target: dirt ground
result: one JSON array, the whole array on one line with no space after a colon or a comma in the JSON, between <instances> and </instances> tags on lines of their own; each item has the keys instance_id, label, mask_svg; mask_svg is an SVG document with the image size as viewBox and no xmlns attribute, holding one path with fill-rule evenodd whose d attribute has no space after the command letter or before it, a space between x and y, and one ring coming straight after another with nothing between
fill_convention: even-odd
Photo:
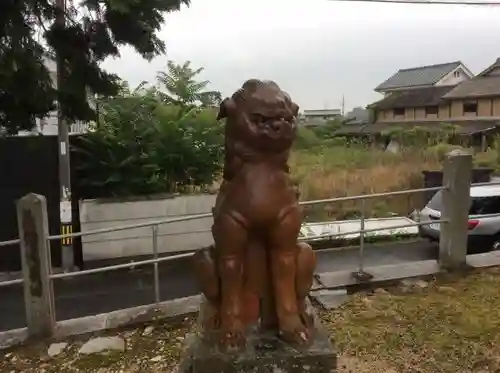
<instances>
[{"instance_id":1,"label":"dirt ground","mask_svg":"<svg viewBox=\"0 0 500 373\"><path fill-rule=\"evenodd\" d=\"M500 354L497 347L500 342L500 269L491 269L458 278L450 277L432 281L407 281L399 286L351 295L346 303L332 311L318 311L339 352L338 373L366 373L427 372L431 373L500 372ZM104 334L83 336L65 340L59 347L46 343L41 343L18 347L0 352L0 373L52 373L93 372L106 373L175 372L186 334L193 328L193 317L166 322L159 322L128 330L110 331ZM82 345L98 336L111 337L116 345L106 352L87 354L79 352Z\"/></svg>"}]
</instances>

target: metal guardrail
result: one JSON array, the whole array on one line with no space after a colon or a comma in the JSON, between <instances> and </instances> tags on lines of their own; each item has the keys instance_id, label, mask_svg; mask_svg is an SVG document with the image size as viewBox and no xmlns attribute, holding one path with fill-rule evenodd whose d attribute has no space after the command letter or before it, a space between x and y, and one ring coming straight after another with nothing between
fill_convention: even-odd
<instances>
[{"instance_id":1,"label":"metal guardrail","mask_svg":"<svg viewBox=\"0 0 500 373\"><path fill-rule=\"evenodd\" d=\"M193 220L212 217L212 213L206 213L176 218L171 218L129 225L91 230L84 232L77 232L69 234L54 235L48 236L48 240L55 240L72 237L79 237L99 234L138 228L148 227L177 222ZM430 191L438 191L446 189L445 187L433 187L429 188L425 188L391 192L371 194L353 196L339 197L328 199L305 201L298 203L303 206L307 206L340 202L355 200L363 200L388 196L412 194ZM358 232L349 232L347 234L360 233Z\"/></svg>"},{"instance_id":2,"label":"metal guardrail","mask_svg":"<svg viewBox=\"0 0 500 373\"><path fill-rule=\"evenodd\" d=\"M155 302L160 303L159 267L159 263L181 259L193 256L192 252L169 256L160 257L158 249L158 226L164 224L193 220L212 217L212 213L207 213L175 218L171 218L136 224L94 230L83 232L77 232L69 234L51 235L47 237L47 240L58 240L71 237L80 237L146 227L152 227L152 248L153 258L145 260L132 262L73 272L61 273L52 273L48 276L51 280L75 277L91 274L100 273L146 265L153 265L154 269L154 284ZM326 199L299 202L301 206L307 206L357 200L362 200L361 217L361 229L357 230L339 233L331 233L315 236L314 239L324 239L360 234L360 242L358 272L362 273L364 269L364 239L365 234L388 229L398 229L440 223L446 223L446 220L436 220L425 222L417 222L410 224L403 224L386 228L388 227L366 229L364 224L365 218L365 200L370 199L398 195L405 195L425 192L428 191L438 191L446 189L445 187L433 187L390 192L341 197ZM13 280L0 282L0 287L14 285L23 283L23 279L17 279ZM20 243L19 239L2 242L0 242L0 246L15 245ZM307 241L311 238L301 237L298 241Z\"/></svg>"},{"instance_id":3,"label":"metal guardrail","mask_svg":"<svg viewBox=\"0 0 500 373\"><path fill-rule=\"evenodd\" d=\"M15 245L20 243L20 239L15 239L13 240L5 241L1 241L0 243L0 247L5 246Z\"/></svg>"},{"instance_id":4,"label":"metal guardrail","mask_svg":"<svg viewBox=\"0 0 500 373\"><path fill-rule=\"evenodd\" d=\"M21 244L23 255L27 258L34 254L38 255L37 271L24 271L24 278L0 282L0 287L23 283L27 318L27 335L31 337L55 335L57 325L54 304L53 280L63 278L67 278L146 265L154 265L154 303L150 307L160 307L159 263L189 257L193 252L170 256L160 257L158 250L158 225L212 217L211 213L165 219L132 225L52 236L46 235L46 199L42 196L30 194L19 201L18 206L22 212L21 221L27 220L28 223L20 225L20 233L31 229L30 223L36 226L37 244L32 245L24 241L24 236L19 240L0 242L0 247ZM443 165L443 176L445 186L354 196L340 197L320 200L301 202L302 206L307 206L357 200L361 200L360 217L360 229L347 232L331 233L315 236L317 240L359 234L360 244L357 271L342 271L343 281L329 281L329 287L383 280L377 267L370 268L368 273L364 271L364 257L365 235L372 232L433 224L444 224L451 229L443 229L440 239L439 259L432 264L431 272L426 266L425 271L400 271L390 278L395 279L439 272L442 268L450 271L462 269L467 260L467 232L465 228L466 220L472 218L468 213L469 183L464 183L464 175L470 172L472 164L472 155L461 152L449 153ZM145 260L68 273L54 273L48 254L50 249L49 241L132 229L151 226L152 238L152 258ZM400 224L396 226L366 229L365 223L366 207L366 200L375 198L444 190L447 197L443 199L444 206L443 215L439 220L413 222L409 224ZM489 186L500 185L500 181L472 184L472 186ZM301 237L299 241L309 241L312 237ZM482 261L491 263L490 256ZM335 276L338 272L326 274Z\"/></svg>"},{"instance_id":5,"label":"metal guardrail","mask_svg":"<svg viewBox=\"0 0 500 373\"><path fill-rule=\"evenodd\" d=\"M52 273L48 276L51 280L67 278L130 268L139 266L154 265L154 284L155 302L160 303L159 268L159 263L187 258L193 255L192 252L169 256L160 257L158 250L158 226L164 224L193 220L212 217L212 213L207 213L175 218L164 219L142 223L87 231L61 235L49 235L46 240L58 240L71 237L79 237L146 227L152 227L152 248L153 258L145 260L73 272L63 273ZM339 233L331 233L315 236L313 240L347 236L354 234L360 234L360 245L359 250L358 273L363 275L364 269L364 244L365 234L388 229L397 229L441 223L447 223L447 220L436 220L397 225L398 226L365 229L365 201L369 199L399 195L405 195L425 192L430 191L438 191L445 190L446 187L441 186L439 187L423 188L391 192L369 194L363 195L339 197L327 199L307 201L299 202L303 206L309 206L357 200L362 200L360 223L362 229ZM23 283L23 279L16 279L0 282L0 287L15 285ZM11 240L0 242L0 247L15 245L20 245L20 239ZM500 185L500 182L474 183L470 186L487 186ZM311 238L301 237L298 241L307 241ZM490 215L493 216L500 215L500 214Z\"/></svg>"}]
</instances>

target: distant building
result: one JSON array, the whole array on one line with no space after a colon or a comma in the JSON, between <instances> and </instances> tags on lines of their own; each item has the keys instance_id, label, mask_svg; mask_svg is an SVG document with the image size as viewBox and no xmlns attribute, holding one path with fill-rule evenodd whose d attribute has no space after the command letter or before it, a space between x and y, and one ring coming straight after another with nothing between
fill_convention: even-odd
<instances>
[{"instance_id":1,"label":"distant building","mask_svg":"<svg viewBox=\"0 0 500 373\"><path fill-rule=\"evenodd\" d=\"M409 90L434 87L453 86L472 78L473 74L461 61L446 63L432 65L401 69L388 79L376 87L374 90L387 96L392 93Z\"/></svg>"},{"instance_id":2,"label":"distant building","mask_svg":"<svg viewBox=\"0 0 500 373\"><path fill-rule=\"evenodd\" d=\"M491 139L500 131L500 58L475 77L461 62L455 62L400 70L390 78L378 86L375 91L384 94L384 98L368 106L370 110L369 123L358 128L354 126L350 127L349 135L358 136L386 136L394 130L409 131L418 127L431 131L435 131L452 126L454 134L468 139L470 144L484 149L491 143Z\"/></svg>"},{"instance_id":3,"label":"distant building","mask_svg":"<svg viewBox=\"0 0 500 373\"><path fill-rule=\"evenodd\" d=\"M355 107L349 112L345 115L343 125L334 133L339 136L344 136L352 134L356 134L370 122L370 110L359 107Z\"/></svg>"},{"instance_id":4,"label":"distant building","mask_svg":"<svg viewBox=\"0 0 500 373\"><path fill-rule=\"evenodd\" d=\"M319 109L317 110L305 110L301 117L301 121L307 126L321 125L331 120L340 119L341 117L341 109Z\"/></svg>"}]
</instances>

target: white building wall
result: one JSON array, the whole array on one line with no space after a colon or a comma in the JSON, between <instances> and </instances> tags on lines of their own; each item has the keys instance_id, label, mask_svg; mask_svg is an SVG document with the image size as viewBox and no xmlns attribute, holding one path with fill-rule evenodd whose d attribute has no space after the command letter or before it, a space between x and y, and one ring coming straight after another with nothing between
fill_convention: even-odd
<instances>
[{"instance_id":1,"label":"white building wall","mask_svg":"<svg viewBox=\"0 0 500 373\"><path fill-rule=\"evenodd\" d=\"M456 69L449 73L436 83L435 86L447 86L456 85L464 81L468 80L472 78L472 75L468 72L462 67L460 66L456 68Z\"/></svg>"}]
</instances>

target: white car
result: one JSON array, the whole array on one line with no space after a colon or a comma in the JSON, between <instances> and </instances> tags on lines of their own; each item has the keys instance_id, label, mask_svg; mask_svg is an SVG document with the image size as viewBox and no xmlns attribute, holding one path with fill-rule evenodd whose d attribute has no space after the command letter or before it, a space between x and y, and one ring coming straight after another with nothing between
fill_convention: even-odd
<instances>
[{"instance_id":1,"label":"white car","mask_svg":"<svg viewBox=\"0 0 500 373\"><path fill-rule=\"evenodd\" d=\"M468 248L483 251L496 250L500 249L500 185L491 184L493 185L471 186L470 190L471 204L469 212L468 229ZM441 216L442 202L442 191L438 191L419 214L420 221L440 220ZM420 236L434 241L439 241L440 233L440 224L437 223L418 227Z\"/></svg>"}]
</instances>

